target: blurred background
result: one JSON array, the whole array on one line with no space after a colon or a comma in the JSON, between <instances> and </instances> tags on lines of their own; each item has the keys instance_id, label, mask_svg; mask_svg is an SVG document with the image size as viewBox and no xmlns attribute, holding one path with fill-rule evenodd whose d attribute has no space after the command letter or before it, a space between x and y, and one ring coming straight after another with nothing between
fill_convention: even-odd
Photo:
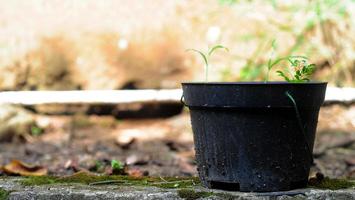
<instances>
[{"instance_id":1,"label":"blurred background","mask_svg":"<svg viewBox=\"0 0 355 200\"><path fill-rule=\"evenodd\" d=\"M191 0L107 0L103 1L85 0L0 0L0 91L46 90L169 89L179 88L182 81L204 81L204 64L199 55L185 51L191 47L203 51L216 44L221 44L229 48L229 52L218 51L211 59L209 81L261 81L265 79L268 59L296 55L307 56L317 67L312 79L322 81L328 81L330 86L341 87L355 87L355 2L351 0ZM0 165L4 165L15 159L44 166L50 174L68 174L85 169L103 173L105 166L114 158L128 165L138 173L156 175L196 175L191 129L188 113L181 105L130 105L54 105L24 106L2 105L0 111ZM355 106L351 104L336 104L322 107L318 130L318 139L315 149L316 162L314 169L332 177L355 177ZM287 63L281 63L270 73L270 80L283 80L273 72L283 67L287 67ZM131 119L146 116L148 111L153 118Z\"/></svg>"},{"instance_id":2,"label":"blurred background","mask_svg":"<svg viewBox=\"0 0 355 200\"><path fill-rule=\"evenodd\" d=\"M68 1L16 0L12 1L2 0L0 10L0 89L5 90L60 90L83 89L121 89L128 85L138 88L178 88L181 81L192 80L203 80L203 62L197 55L185 52L188 47L206 51L208 47L217 44L222 44L230 49L229 53L220 52L211 59L211 81L245 81L264 80L267 69L266 64L271 55L272 48L271 41L276 40L276 48L273 57L283 57L291 55L305 55L318 66L313 79L327 81L336 86L354 86L355 66L355 6L352 0L324 0L310 1L270 0L264 1L248 0L205 0L205 2L181 0L113 1L85 1L78 0ZM270 80L280 80L276 75Z\"/></svg>"}]
</instances>

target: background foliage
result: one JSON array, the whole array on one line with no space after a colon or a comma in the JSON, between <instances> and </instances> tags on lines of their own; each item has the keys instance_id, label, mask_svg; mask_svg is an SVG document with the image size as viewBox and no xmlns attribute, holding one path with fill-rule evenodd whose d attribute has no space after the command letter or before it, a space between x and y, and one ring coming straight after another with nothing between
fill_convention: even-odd
<instances>
[{"instance_id":1,"label":"background foliage","mask_svg":"<svg viewBox=\"0 0 355 200\"><path fill-rule=\"evenodd\" d=\"M229 55L218 51L210 61L210 81L240 81L265 80L267 73L267 63L270 58L275 59L293 55L307 56L317 66L313 79L329 81L332 85L343 86L354 86L355 64L355 2L351 0L317 0L313 1L303 0L298 1L280 0L215 0L197 1L178 0L166 1L162 0L132 1L42 1L30 0L25 2L0 0L0 70L0 88L13 90L44 89L101 89L138 88L178 88L181 81L192 80L204 81L203 63L197 56L184 51L189 48L204 50L216 44L222 44L230 49ZM270 80L282 80L275 72L288 66L282 62L270 72ZM273 40L276 45L272 47Z\"/></svg>"}]
</instances>

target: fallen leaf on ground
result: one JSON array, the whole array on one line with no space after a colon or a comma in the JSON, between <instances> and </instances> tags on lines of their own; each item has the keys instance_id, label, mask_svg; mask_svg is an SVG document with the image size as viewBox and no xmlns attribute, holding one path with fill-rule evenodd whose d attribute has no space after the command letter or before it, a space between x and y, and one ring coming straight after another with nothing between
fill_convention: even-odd
<instances>
[{"instance_id":1,"label":"fallen leaf on ground","mask_svg":"<svg viewBox=\"0 0 355 200\"><path fill-rule=\"evenodd\" d=\"M143 171L137 168L133 168L131 169L127 169L126 173L130 176L135 177L139 177L148 176L149 174L149 172L147 171Z\"/></svg>"},{"instance_id":2,"label":"fallen leaf on ground","mask_svg":"<svg viewBox=\"0 0 355 200\"><path fill-rule=\"evenodd\" d=\"M13 160L8 164L2 167L2 169L6 174L11 175L31 176L40 176L47 175L48 171L47 169L41 166L33 165L17 160Z\"/></svg>"}]
</instances>

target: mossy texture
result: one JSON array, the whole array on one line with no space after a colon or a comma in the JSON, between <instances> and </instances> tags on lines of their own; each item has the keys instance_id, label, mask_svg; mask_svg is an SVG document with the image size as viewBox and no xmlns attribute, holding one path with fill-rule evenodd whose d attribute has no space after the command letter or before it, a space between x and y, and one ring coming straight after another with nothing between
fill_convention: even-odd
<instances>
[{"instance_id":1,"label":"mossy texture","mask_svg":"<svg viewBox=\"0 0 355 200\"><path fill-rule=\"evenodd\" d=\"M23 180L21 180L21 184L26 186L39 185L52 184L73 183L77 183L93 185L108 184L115 184L125 186L133 185L138 186L153 186L163 188L188 188L201 183L197 177L187 178L183 178L167 177L163 178L157 177L137 177L118 175L113 176L101 175L97 175L85 172L79 172L70 176L62 177L48 176L28 177Z\"/></svg>"},{"instance_id":2,"label":"mossy texture","mask_svg":"<svg viewBox=\"0 0 355 200\"><path fill-rule=\"evenodd\" d=\"M0 189L0 200L7 200L10 193L10 192L5 190L1 188Z\"/></svg>"},{"instance_id":3,"label":"mossy texture","mask_svg":"<svg viewBox=\"0 0 355 200\"><path fill-rule=\"evenodd\" d=\"M187 200L195 200L201 198L209 197L210 196L214 194L211 192L197 191L190 189L181 189L177 191L179 196L180 197Z\"/></svg>"},{"instance_id":4,"label":"mossy texture","mask_svg":"<svg viewBox=\"0 0 355 200\"><path fill-rule=\"evenodd\" d=\"M314 188L321 189L328 189L333 190L344 189L348 188L355 187L355 180L353 181L351 181L343 179L331 179L327 177L322 180L318 181L317 181L313 183L309 183L309 186Z\"/></svg>"}]
</instances>

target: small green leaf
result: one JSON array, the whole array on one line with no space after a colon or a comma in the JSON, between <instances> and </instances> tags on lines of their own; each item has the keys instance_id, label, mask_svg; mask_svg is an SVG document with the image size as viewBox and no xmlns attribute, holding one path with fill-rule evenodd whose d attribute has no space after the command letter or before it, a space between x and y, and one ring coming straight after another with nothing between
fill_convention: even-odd
<instances>
[{"instance_id":1,"label":"small green leaf","mask_svg":"<svg viewBox=\"0 0 355 200\"><path fill-rule=\"evenodd\" d=\"M302 71L302 81L304 82L308 82L311 80L308 77L312 75L314 73L315 69L315 64L310 64L308 65L304 65L304 68L303 66L301 73Z\"/></svg>"},{"instance_id":2,"label":"small green leaf","mask_svg":"<svg viewBox=\"0 0 355 200\"><path fill-rule=\"evenodd\" d=\"M293 60L289 58L287 58L291 65L292 66L296 65L295 64Z\"/></svg>"},{"instance_id":3,"label":"small green leaf","mask_svg":"<svg viewBox=\"0 0 355 200\"><path fill-rule=\"evenodd\" d=\"M315 64L311 64L307 66L308 72L313 73L315 71L316 67L316 65Z\"/></svg>"},{"instance_id":4,"label":"small green leaf","mask_svg":"<svg viewBox=\"0 0 355 200\"><path fill-rule=\"evenodd\" d=\"M270 70L272 68L271 63L272 62L270 58L268 61L268 69Z\"/></svg>"},{"instance_id":5,"label":"small green leaf","mask_svg":"<svg viewBox=\"0 0 355 200\"><path fill-rule=\"evenodd\" d=\"M225 49L228 53L229 51L229 49L221 45L217 45L213 46L210 50L209 49L208 56L211 56L213 52L217 50L218 49Z\"/></svg>"},{"instance_id":6,"label":"small green leaf","mask_svg":"<svg viewBox=\"0 0 355 200\"><path fill-rule=\"evenodd\" d=\"M292 63L296 62L291 60L291 59L295 59L299 58L308 59L307 57L303 56L287 56L289 57L284 57L277 59L270 65L269 69L270 69L274 66L281 62L282 61L287 60L293 65Z\"/></svg>"},{"instance_id":7,"label":"small green leaf","mask_svg":"<svg viewBox=\"0 0 355 200\"><path fill-rule=\"evenodd\" d=\"M206 55L202 52L198 50L194 49L188 49L185 51L192 51L197 53L200 54L204 61L206 66L208 66L208 60Z\"/></svg>"},{"instance_id":8,"label":"small green leaf","mask_svg":"<svg viewBox=\"0 0 355 200\"><path fill-rule=\"evenodd\" d=\"M278 75L282 77L288 82L290 82L290 80L283 72L278 70L278 71L275 72L279 74Z\"/></svg>"},{"instance_id":9,"label":"small green leaf","mask_svg":"<svg viewBox=\"0 0 355 200\"><path fill-rule=\"evenodd\" d=\"M297 70L296 73L297 76L301 76L301 71L299 70Z\"/></svg>"},{"instance_id":10,"label":"small green leaf","mask_svg":"<svg viewBox=\"0 0 355 200\"><path fill-rule=\"evenodd\" d=\"M294 61L292 66L294 67L298 67L300 65L300 61L298 60L296 60Z\"/></svg>"}]
</instances>

